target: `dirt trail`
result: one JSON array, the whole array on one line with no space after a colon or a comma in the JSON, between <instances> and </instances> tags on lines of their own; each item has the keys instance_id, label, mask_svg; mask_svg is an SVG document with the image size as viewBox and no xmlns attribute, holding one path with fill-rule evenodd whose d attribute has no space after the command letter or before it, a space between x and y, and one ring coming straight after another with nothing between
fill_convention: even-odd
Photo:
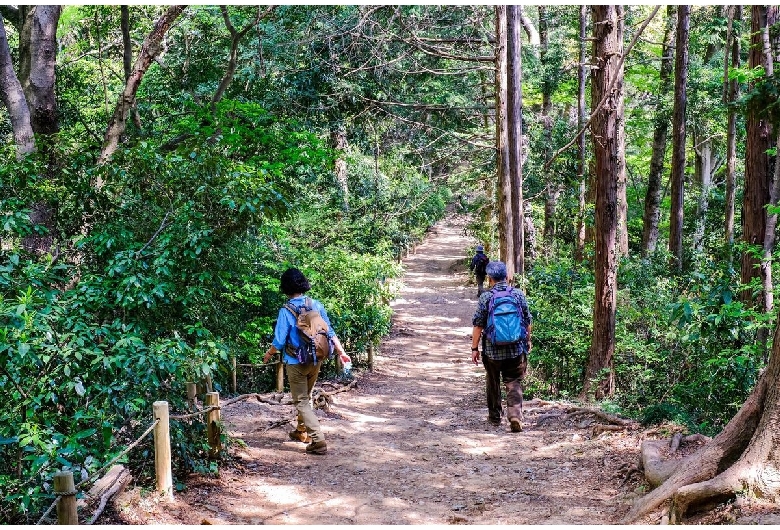
<instances>
[{"instance_id":1,"label":"dirt trail","mask_svg":"<svg viewBox=\"0 0 780 530\"><path fill-rule=\"evenodd\" d=\"M450 216L437 225L404 263L403 285L395 302L392 332L383 342L373 372L361 374L357 389L335 395L330 412L318 411L330 451L326 456L306 455L303 444L287 440L291 424L267 430L271 422L293 416L292 406L273 406L249 400L223 409L223 417L232 434L244 440L246 447L231 447L238 465L221 470L219 478L193 477L173 502L117 500L112 522L200 524L203 520L225 524L603 524L616 523L638 492L639 478L624 483L625 470L637 461L638 435L620 432L592 436L591 421L581 417L572 422L546 421L537 426L539 416L552 410L527 402L523 433L511 433L506 422L499 427L488 424L484 393L484 369L469 362L471 318L476 305L476 286L468 285L467 250L473 242L463 235L464 218Z\"/></svg>"}]
</instances>

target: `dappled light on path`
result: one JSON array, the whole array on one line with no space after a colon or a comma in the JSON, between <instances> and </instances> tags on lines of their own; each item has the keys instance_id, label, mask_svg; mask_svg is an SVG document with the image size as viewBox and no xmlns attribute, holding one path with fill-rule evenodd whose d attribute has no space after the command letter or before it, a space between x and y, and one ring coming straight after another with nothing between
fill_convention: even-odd
<instances>
[{"instance_id":1,"label":"dappled light on path","mask_svg":"<svg viewBox=\"0 0 780 530\"><path fill-rule=\"evenodd\" d=\"M293 416L292 408L247 401L223 411L226 424L247 446L231 448L239 467L226 469L218 479L204 479L191 487L180 504L181 513L188 512L190 520L201 515L215 523L266 524L601 524L616 521L627 509L625 490L621 491L616 468L636 458L636 440L610 433L594 438L586 431L557 426L551 421L537 427L532 404L528 405L523 433L510 433L506 419L500 427L488 424L484 390L484 368L470 361L471 318L476 307L476 286L469 282L467 263L473 242L463 235L464 219L452 215L432 229L428 237L403 264L405 272L393 308L392 330L381 344L373 372L362 372L356 389L336 395L329 412L317 411L330 450L323 456L306 455L304 445L287 439L293 423L268 430L269 420ZM211 495L207 508L196 506L197 495Z\"/></svg>"}]
</instances>

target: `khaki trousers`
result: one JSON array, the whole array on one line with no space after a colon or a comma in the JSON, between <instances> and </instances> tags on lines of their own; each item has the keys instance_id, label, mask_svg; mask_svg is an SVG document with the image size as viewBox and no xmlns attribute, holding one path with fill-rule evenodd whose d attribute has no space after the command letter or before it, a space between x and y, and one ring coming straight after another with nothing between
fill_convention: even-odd
<instances>
[{"instance_id":1,"label":"khaki trousers","mask_svg":"<svg viewBox=\"0 0 780 530\"><path fill-rule=\"evenodd\" d=\"M319 421L311 405L311 396L313 388L318 376L322 362L316 364L286 364L286 368L291 395L293 403L297 410L297 429L301 431L306 431L311 437L313 442L324 441L324 436L321 431Z\"/></svg>"}]
</instances>

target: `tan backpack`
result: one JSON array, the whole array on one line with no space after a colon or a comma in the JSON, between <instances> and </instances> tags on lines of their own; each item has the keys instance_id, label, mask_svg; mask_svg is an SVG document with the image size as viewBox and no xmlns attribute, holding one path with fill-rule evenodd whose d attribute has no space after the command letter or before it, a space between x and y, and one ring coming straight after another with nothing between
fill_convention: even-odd
<instances>
[{"instance_id":1,"label":"tan backpack","mask_svg":"<svg viewBox=\"0 0 780 530\"><path fill-rule=\"evenodd\" d=\"M304 305L299 308L289 302L284 305L293 315L296 319L296 325L300 341L300 346L297 351L288 342L287 349L289 354L294 357L302 364L316 363L326 360L332 356L333 350L328 334L329 329L327 324L318 310L314 309L311 298L305 296Z\"/></svg>"}]
</instances>

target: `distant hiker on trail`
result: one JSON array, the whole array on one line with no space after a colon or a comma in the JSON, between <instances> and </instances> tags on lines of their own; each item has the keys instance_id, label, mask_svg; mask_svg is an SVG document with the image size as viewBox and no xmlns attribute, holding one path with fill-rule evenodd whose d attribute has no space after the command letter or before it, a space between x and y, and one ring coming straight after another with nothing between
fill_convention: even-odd
<instances>
[{"instance_id":1,"label":"distant hiker on trail","mask_svg":"<svg viewBox=\"0 0 780 530\"><path fill-rule=\"evenodd\" d=\"M502 413L501 378L503 378L507 396L507 415L512 432L522 432L522 381L527 368L527 356L531 348L532 317L524 294L518 289L508 286L506 265L499 261L492 261L485 267L489 285L487 290L479 297L477 309L473 317L472 350L472 360L476 365L480 358L479 342L482 342L482 361L486 371L486 391L488 410L488 421L495 425L500 425Z\"/></svg>"},{"instance_id":2,"label":"distant hiker on trail","mask_svg":"<svg viewBox=\"0 0 780 530\"><path fill-rule=\"evenodd\" d=\"M302 272L295 268L289 268L281 275L280 290L288 297L288 302L279 311L272 344L265 354L263 360L266 364L278 351L283 351L282 361L285 365L292 399L297 411L297 428L289 433L289 437L293 440L307 443L306 452L319 455L327 453L327 446L317 417L311 405L312 391L317 379L322 363L327 357L320 359L319 350L321 346L328 349L328 356L335 350L344 362L350 361L331 325L323 305L318 301L304 295L311 287L309 282ZM315 326L319 325L317 336L309 343L300 337L301 322L300 313L309 315L309 321ZM323 344L313 344L321 340Z\"/></svg>"},{"instance_id":3,"label":"distant hiker on trail","mask_svg":"<svg viewBox=\"0 0 780 530\"><path fill-rule=\"evenodd\" d=\"M486 265L490 262L488 256L484 254L484 245L477 245L476 249L476 253L473 257L470 264L469 269L474 272L476 278L478 289L477 297L479 297L484 291L484 282L486 274L485 269Z\"/></svg>"}]
</instances>

